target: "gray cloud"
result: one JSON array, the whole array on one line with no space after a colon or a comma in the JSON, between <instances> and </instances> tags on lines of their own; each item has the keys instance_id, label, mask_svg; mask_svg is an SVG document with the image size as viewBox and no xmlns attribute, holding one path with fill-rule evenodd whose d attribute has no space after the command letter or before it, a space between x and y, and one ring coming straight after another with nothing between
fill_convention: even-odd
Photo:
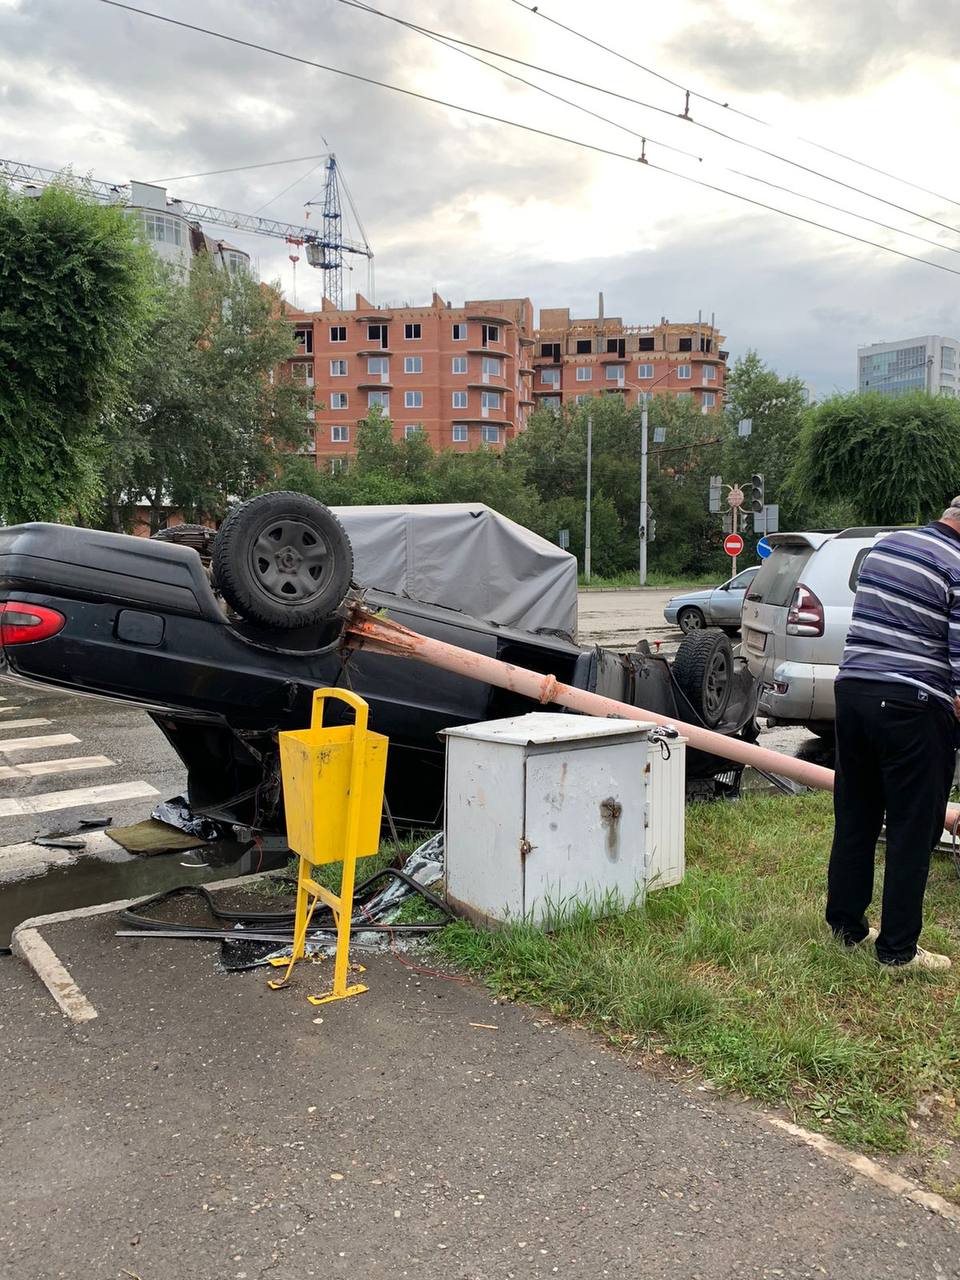
<instances>
[{"instance_id":1,"label":"gray cloud","mask_svg":"<svg viewBox=\"0 0 960 1280\"><path fill-rule=\"evenodd\" d=\"M667 51L677 64L685 66L692 77L712 76L729 92L752 93L774 90L801 99L842 94L882 81L902 69L917 53L952 61L960 52L960 23L952 0L808 0L802 5L781 2L778 7L791 24L790 37L769 37L742 16L744 5L711 11L709 21L699 20L672 38Z\"/></svg>"}]
</instances>

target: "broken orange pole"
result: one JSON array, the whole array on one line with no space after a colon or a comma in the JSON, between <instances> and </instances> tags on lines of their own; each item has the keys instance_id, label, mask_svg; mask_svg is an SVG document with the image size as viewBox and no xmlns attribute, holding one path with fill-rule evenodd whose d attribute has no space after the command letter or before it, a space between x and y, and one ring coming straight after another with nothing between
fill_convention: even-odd
<instances>
[{"instance_id":1,"label":"broken orange pole","mask_svg":"<svg viewBox=\"0 0 960 1280\"><path fill-rule=\"evenodd\" d=\"M559 682L554 675L545 675L421 635L385 617L375 616L359 604L352 605L346 625L347 643L352 647L412 659L526 696L543 705L560 705L585 714L602 717L617 717L677 728L692 748L787 778L814 789L833 791L834 770L697 726ZM945 825L950 828L960 817L960 808L947 808Z\"/></svg>"}]
</instances>

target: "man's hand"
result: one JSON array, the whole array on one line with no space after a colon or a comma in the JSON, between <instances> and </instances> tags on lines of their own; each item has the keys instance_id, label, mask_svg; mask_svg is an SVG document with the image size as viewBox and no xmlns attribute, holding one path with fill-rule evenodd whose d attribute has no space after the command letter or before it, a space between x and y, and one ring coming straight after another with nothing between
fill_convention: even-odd
<instances>
[{"instance_id":1,"label":"man's hand","mask_svg":"<svg viewBox=\"0 0 960 1280\"><path fill-rule=\"evenodd\" d=\"M960 721L960 695L955 695L953 702L953 706L955 717Z\"/></svg>"}]
</instances>

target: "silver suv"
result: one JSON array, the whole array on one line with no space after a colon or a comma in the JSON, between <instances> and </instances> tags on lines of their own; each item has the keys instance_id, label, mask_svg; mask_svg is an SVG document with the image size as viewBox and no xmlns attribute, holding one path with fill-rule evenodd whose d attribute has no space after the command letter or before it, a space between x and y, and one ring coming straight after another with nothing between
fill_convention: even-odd
<instances>
[{"instance_id":1,"label":"silver suv","mask_svg":"<svg viewBox=\"0 0 960 1280\"><path fill-rule=\"evenodd\" d=\"M851 618L858 573L865 557L879 539L895 530L891 528L851 528L838 533L804 532L769 535L768 540L773 549L745 596L742 617L742 650L750 670L761 684L759 714L768 716L771 724L800 725L824 736L832 734L835 715L834 684Z\"/></svg>"}]
</instances>

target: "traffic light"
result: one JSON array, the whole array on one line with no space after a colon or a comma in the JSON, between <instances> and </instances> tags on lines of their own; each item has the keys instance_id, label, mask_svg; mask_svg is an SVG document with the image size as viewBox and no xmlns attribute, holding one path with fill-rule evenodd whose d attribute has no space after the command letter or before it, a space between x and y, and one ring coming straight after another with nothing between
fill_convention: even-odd
<instances>
[{"instance_id":1,"label":"traffic light","mask_svg":"<svg viewBox=\"0 0 960 1280\"><path fill-rule=\"evenodd\" d=\"M649 544L656 540L656 521L655 517L650 517L648 521L647 532L647 540Z\"/></svg>"},{"instance_id":2,"label":"traffic light","mask_svg":"<svg viewBox=\"0 0 960 1280\"><path fill-rule=\"evenodd\" d=\"M758 513L763 511L765 501L764 494L764 477L760 474L754 474L751 476L752 498L750 506L752 511Z\"/></svg>"}]
</instances>

